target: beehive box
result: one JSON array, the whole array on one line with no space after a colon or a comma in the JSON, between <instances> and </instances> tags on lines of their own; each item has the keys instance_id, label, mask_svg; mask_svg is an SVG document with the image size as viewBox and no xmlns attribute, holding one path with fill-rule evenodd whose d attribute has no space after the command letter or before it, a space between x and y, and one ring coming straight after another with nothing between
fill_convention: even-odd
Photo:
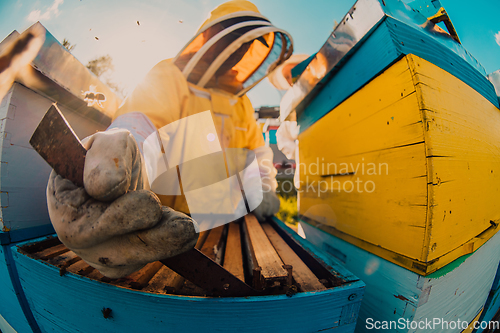
<instances>
[{"instance_id":1,"label":"beehive box","mask_svg":"<svg viewBox=\"0 0 500 333\"><path fill-rule=\"evenodd\" d=\"M498 233L471 254L463 256L431 274L424 276L410 271L351 244L331 234L302 221L300 223L305 233L307 240L339 260L351 271L366 283L366 289L355 332L370 332L382 327L383 323L393 323L390 332L428 332L457 333L465 331L472 331L472 325L478 320L488 320L480 316L486 312L485 304L494 280L500 257L500 234ZM435 326L425 326L430 322L438 321Z\"/></svg>"},{"instance_id":2,"label":"beehive box","mask_svg":"<svg viewBox=\"0 0 500 333\"><path fill-rule=\"evenodd\" d=\"M106 128L120 100L111 92L46 31L45 43L32 65L30 75L15 83L1 105L2 122L1 177L2 225L0 259L0 330L24 332L57 331L92 332L103 329L110 332L135 332L147 330L197 331L202 330L261 331L263 327L273 327L299 331L333 329L339 332L353 332L365 285L336 261L293 234L279 221L275 221L275 233L289 233L293 243L319 261L324 259L325 263L320 270L332 279L318 290L296 282L297 293L291 288L289 295L285 295L284 284L266 296L229 298L205 297L207 292L186 283L179 276L157 262L150 264L126 279L110 281L84 262L61 244L55 235L41 238L42 243L51 245L38 257L22 252L18 246L34 243L33 238L53 233L47 213L45 191L50 168L29 145L28 140L45 112L55 101L77 134L81 138ZM222 235L220 228L211 232L201 250L216 256L216 238ZM312 322L289 317L291 313L303 308L300 314L303 318L315 318ZM316 286L323 284L316 278Z\"/></svg>"},{"instance_id":3,"label":"beehive box","mask_svg":"<svg viewBox=\"0 0 500 333\"><path fill-rule=\"evenodd\" d=\"M106 128L110 123L112 115L120 103L120 99L57 41L40 23L35 23L45 30L45 40L38 54L24 74L16 81L0 104L0 140L1 144L0 153L0 200L1 204L0 215L0 243L5 244L35 237L52 232L45 201L45 191L48 175L51 169L32 148L29 143L29 139L45 113L53 103L57 103L63 113L75 130L77 135L82 138ZM0 44L0 50L8 46L19 34L16 30ZM97 92L104 100L95 100ZM92 90L96 94L88 94Z\"/></svg>"},{"instance_id":4,"label":"beehive box","mask_svg":"<svg viewBox=\"0 0 500 333\"><path fill-rule=\"evenodd\" d=\"M37 324L42 331L95 332L96 328L108 332L174 331L191 332L205 331L240 332L282 331L291 332L312 332L330 330L338 332L354 332L364 290L364 284L330 256L303 239L276 218L264 225L266 233L276 247L272 234L278 234L301 257L307 253L315 259L315 265L321 264L321 270L328 272L331 283L320 289L310 289L304 284L298 286L297 292L244 297L207 297L207 292L186 281L176 282L177 275L157 262L149 264L142 270L123 279L113 280L104 277L77 257L54 238L44 238L20 244L12 248L15 265L19 273L20 283ZM225 268L228 255L233 258L235 249L228 242L225 247L217 247L223 226L210 231L204 241L200 242L201 251L215 260L221 257ZM319 269L310 266L317 275ZM228 229L238 226L233 222Z\"/></svg>"},{"instance_id":5,"label":"beehive box","mask_svg":"<svg viewBox=\"0 0 500 333\"><path fill-rule=\"evenodd\" d=\"M498 320L500 317L500 266L499 266L496 273L495 278L490 291L488 295L488 299L485 303L483 311L479 320L480 322L478 328L474 333L488 332L492 332L496 329L500 329L500 323ZM496 327L493 325L497 325Z\"/></svg>"},{"instance_id":6,"label":"beehive box","mask_svg":"<svg viewBox=\"0 0 500 333\"><path fill-rule=\"evenodd\" d=\"M414 55L408 55L393 65L348 99L299 135L301 188L299 194L299 214L319 225L326 225L334 235L405 268L423 275L429 274L458 258L474 251L497 232L500 219L500 203L497 199L500 189L500 111L487 99L469 86L446 71Z\"/></svg>"},{"instance_id":7,"label":"beehive box","mask_svg":"<svg viewBox=\"0 0 500 333\"><path fill-rule=\"evenodd\" d=\"M439 10L441 6L438 0L420 0L407 4L399 0L358 0L336 27L325 43L308 64L294 85L286 94L281 104L281 114L284 119L290 112L296 111L300 131L304 131L321 118L386 69L406 55L414 54L434 64L452 74L467 84L487 99L498 108L498 99L493 86L486 78L486 71L472 55L457 41L437 25L431 22L417 10L426 4L426 15L430 12Z\"/></svg>"},{"instance_id":8,"label":"beehive box","mask_svg":"<svg viewBox=\"0 0 500 333\"><path fill-rule=\"evenodd\" d=\"M0 103L0 266L0 331L9 332L13 329L19 332L28 332L37 326L19 283L19 279L13 260L10 245L24 240L54 233L48 215L45 192L50 168L29 144L30 137L45 113L52 104L56 103L74 128L77 135L82 138L104 129L109 125L112 113L118 106L120 99L73 57L47 30L44 43L39 53L22 77L17 80ZM90 106L85 92L92 90L104 94L106 100ZM19 34L15 31L0 43L0 50L8 46Z\"/></svg>"}]
</instances>

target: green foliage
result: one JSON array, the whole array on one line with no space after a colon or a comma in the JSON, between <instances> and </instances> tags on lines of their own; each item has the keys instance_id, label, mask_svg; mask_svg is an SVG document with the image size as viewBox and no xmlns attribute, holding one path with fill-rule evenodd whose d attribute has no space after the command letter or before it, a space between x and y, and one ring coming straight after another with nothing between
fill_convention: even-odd
<instances>
[{"instance_id":1,"label":"green foliage","mask_svg":"<svg viewBox=\"0 0 500 333\"><path fill-rule=\"evenodd\" d=\"M289 224L296 225L298 217L297 198L296 196L287 196L285 197L278 194L278 198L280 199L280 211L276 215L280 220L284 222Z\"/></svg>"},{"instance_id":2,"label":"green foliage","mask_svg":"<svg viewBox=\"0 0 500 333\"><path fill-rule=\"evenodd\" d=\"M98 77L99 77L106 72L115 70L112 63L112 59L109 55L105 55L94 59L89 61L86 67L93 73Z\"/></svg>"},{"instance_id":3,"label":"green foliage","mask_svg":"<svg viewBox=\"0 0 500 333\"><path fill-rule=\"evenodd\" d=\"M111 56L107 55L104 55L89 61L86 67L93 73L102 81L104 82L121 97L124 97L124 93L123 86L115 82L111 78L111 73L115 70L113 65Z\"/></svg>"},{"instance_id":4,"label":"green foliage","mask_svg":"<svg viewBox=\"0 0 500 333\"><path fill-rule=\"evenodd\" d=\"M65 38L64 37L62 44L63 48L64 46L70 53L76 46L76 44L72 44Z\"/></svg>"}]
</instances>

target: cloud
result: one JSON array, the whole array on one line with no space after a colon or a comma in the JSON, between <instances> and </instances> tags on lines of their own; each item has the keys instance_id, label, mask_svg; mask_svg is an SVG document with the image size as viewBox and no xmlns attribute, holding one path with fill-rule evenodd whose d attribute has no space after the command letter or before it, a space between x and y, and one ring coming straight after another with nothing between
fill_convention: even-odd
<instances>
[{"instance_id":1,"label":"cloud","mask_svg":"<svg viewBox=\"0 0 500 333\"><path fill-rule=\"evenodd\" d=\"M500 31L496 33L495 36L496 43L500 46Z\"/></svg>"},{"instance_id":2,"label":"cloud","mask_svg":"<svg viewBox=\"0 0 500 333\"><path fill-rule=\"evenodd\" d=\"M30 12L26 19L31 22L35 22L43 20L44 21L50 20L53 17L57 17L60 13L59 9L58 7L65 1L63 0L54 0L53 4L42 13L42 11L38 9Z\"/></svg>"}]
</instances>

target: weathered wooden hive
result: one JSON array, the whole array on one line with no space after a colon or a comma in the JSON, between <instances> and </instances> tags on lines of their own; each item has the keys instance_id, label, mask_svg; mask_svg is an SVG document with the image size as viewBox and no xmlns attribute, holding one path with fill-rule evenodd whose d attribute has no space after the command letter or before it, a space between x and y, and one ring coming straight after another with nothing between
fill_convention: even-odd
<instances>
[{"instance_id":1,"label":"weathered wooden hive","mask_svg":"<svg viewBox=\"0 0 500 333\"><path fill-rule=\"evenodd\" d=\"M283 112L295 111L300 130L299 138L300 166L299 212L307 239L339 259L368 285L356 330L367 331L366 320L397 320L401 318L418 321L435 318L466 320L468 324L480 317L497 270L500 252L500 238L497 232L500 219L500 205L497 199L500 188L500 114L497 95L484 70L462 46L452 28L449 34L430 21L416 9L431 13L434 21L447 18L438 1L416 1L408 5L396 0L359 0L340 23L319 52L312 58L285 100ZM411 331L406 326L395 330L402 332ZM442 331L461 332L456 328Z\"/></svg>"},{"instance_id":2,"label":"weathered wooden hive","mask_svg":"<svg viewBox=\"0 0 500 333\"><path fill-rule=\"evenodd\" d=\"M55 102L80 138L106 128L120 100L54 39L47 31L45 43L33 64L30 80L15 83L0 107L2 117L1 184L2 221L0 266L0 330L7 332L85 332L198 331L299 331L317 331L335 329L340 332L354 332L365 284L323 251L317 249L276 219L260 224L250 217L200 234L197 248L208 257L259 291L258 296L240 297L212 297L212 290L203 289L186 280L159 262L150 263L140 271L118 280L108 279L88 265L60 242L50 224L46 206L45 190L50 168L29 145L28 141L46 111ZM105 95L98 100L90 107L88 97Z\"/></svg>"},{"instance_id":3,"label":"weathered wooden hive","mask_svg":"<svg viewBox=\"0 0 500 333\"><path fill-rule=\"evenodd\" d=\"M337 261L308 243L277 219L261 225L256 221L241 221L241 237L240 232L240 221L219 227L201 235L197 246L205 254L250 284L254 278L245 261L250 256L241 245L248 241L255 246L256 259L262 269L262 275L271 283L263 296L237 297L210 297L210 290L203 290L159 262L150 263L141 270L122 279L107 279L62 245L57 238L53 237L22 243L12 251L23 290L38 325L44 331L63 329L69 332L93 332L96 327L111 332L123 332L152 331L164 329L192 332L201 329L208 331L249 331L254 332L266 330L279 331L319 331L328 328L336 328L343 332L353 332L355 327L364 288L364 284L342 267ZM283 268L283 262L294 268L289 283L286 273L282 284L278 276L268 277ZM264 238L257 235L252 233L265 233ZM78 303L78 311L71 310Z\"/></svg>"},{"instance_id":4,"label":"weathered wooden hive","mask_svg":"<svg viewBox=\"0 0 500 333\"><path fill-rule=\"evenodd\" d=\"M60 109L73 125L78 136L82 138L104 129L110 124L112 114L119 104L121 100L93 75L46 31L44 43L39 53L22 77L12 87L0 104L1 131L0 160L0 227L0 300L0 330L10 332L11 324L17 332L30 332L35 322L21 287L12 255L12 246L18 242L54 233L47 211L45 195L47 179L51 169L27 142L46 111L56 101ZM86 92L92 90L100 93L107 99L88 107L93 100L86 99ZM19 34L16 30L0 43L0 50L6 49Z\"/></svg>"}]
</instances>

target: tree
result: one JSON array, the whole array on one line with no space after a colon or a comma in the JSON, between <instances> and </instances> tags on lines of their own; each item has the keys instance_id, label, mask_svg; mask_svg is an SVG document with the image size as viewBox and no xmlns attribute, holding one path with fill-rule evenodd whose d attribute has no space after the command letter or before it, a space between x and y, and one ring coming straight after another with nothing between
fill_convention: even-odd
<instances>
[{"instance_id":1,"label":"tree","mask_svg":"<svg viewBox=\"0 0 500 333\"><path fill-rule=\"evenodd\" d=\"M111 73L115 70L112 62L112 58L108 55L104 55L89 61L86 67L99 78L103 81L113 90L121 97L124 97L124 92L123 87L119 84L114 82L111 78Z\"/></svg>"},{"instance_id":2,"label":"tree","mask_svg":"<svg viewBox=\"0 0 500 333\"><path fill-rule=\"evenodd\" d=\"M76 44L72 44L65 38L64 38L62 43L62 47L63 45L70 53L76 46Z\"/></svg>"},{"instance_id":3,"label":"tree","mask_svg":"<svg viewBox=\"0 0 500 333\"><path fill-rule=\"evenodd\" d=\"M114 67L112 63L112 59L109 55L105 55L94 59L89 61L86 67L93 73L98 77L101 77L104 73L109 72L114 70Z\"/></svg>"}]
</instances>

